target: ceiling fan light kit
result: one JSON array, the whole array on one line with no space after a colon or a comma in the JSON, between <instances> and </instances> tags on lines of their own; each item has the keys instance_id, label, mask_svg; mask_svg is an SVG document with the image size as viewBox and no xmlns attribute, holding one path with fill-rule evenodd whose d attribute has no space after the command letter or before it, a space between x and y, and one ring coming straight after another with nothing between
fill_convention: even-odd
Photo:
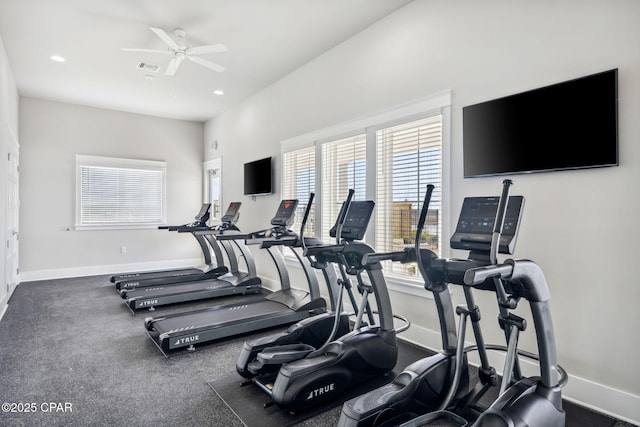
<instances>
[{"instance_id":1,"label":"ceiling fan light kit","mask_svg":"<svg viewBox=\"0 0 640 427\"><path fill-rule=\"evenodd\" d=\"M225 71L225 67L200 57L199 55L213 53L219 53L229 51L224 44L216 44L203 46L189 47L185 46L182 42L186 34L185 30L178 28L174 30L174 34L181 44L179 44L163 30L155 27L150 27L151 31L168 46L168 50L141 49L137 48L123 48L122 51L164 54L168 54L173 56L165 71L165 75L170 76L175 75L180 65L184 60L188 60L194 63L217 72L221 72Z\"/></svg>"}]
</instances>

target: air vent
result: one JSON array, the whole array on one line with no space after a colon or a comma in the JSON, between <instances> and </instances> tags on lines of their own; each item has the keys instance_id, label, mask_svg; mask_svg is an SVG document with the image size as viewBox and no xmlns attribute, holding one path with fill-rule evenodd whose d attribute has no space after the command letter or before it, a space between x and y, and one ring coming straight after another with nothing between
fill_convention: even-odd
<instances>
[{"instance_id":1,"label":"air vent","mask_svg":"<svg viewBox=\"0 0 640 427\"><path fill-rule=\"evenodd\" d=\"M149 72L157 73L159 71L160 67L161 66L146 63L144 62L140 62L137 67L139 69Z\"/></svg>"}]
</instances>

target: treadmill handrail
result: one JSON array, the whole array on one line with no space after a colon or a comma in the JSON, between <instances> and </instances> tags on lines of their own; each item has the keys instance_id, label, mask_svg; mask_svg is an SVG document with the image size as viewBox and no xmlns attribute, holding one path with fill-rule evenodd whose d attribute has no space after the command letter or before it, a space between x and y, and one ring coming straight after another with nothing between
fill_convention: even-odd
<instances>
[{"instance_id":1,"label":"treadmill handrail","mask_svg":"<svg viewBox=\"0 0 640 427\"><path fill-rule=\"evenodd\" d=\"M196 234L215 234L219 240L255 240L255 241L267 239L295 237L297 240L298 235L291 230L278 226L271 228L247 233L241 233L225 234L224 230L220 230L220 234L216 234L215 231L201 230L193 232Z\"/></svg>"}]
</instances>

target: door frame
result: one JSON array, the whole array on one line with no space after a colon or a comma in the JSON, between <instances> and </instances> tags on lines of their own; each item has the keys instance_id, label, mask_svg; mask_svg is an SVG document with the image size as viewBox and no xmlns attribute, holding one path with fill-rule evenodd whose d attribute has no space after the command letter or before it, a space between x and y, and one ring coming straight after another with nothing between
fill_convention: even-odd
<instances>
[{"instance_id":1,"label":"door frame","mask_svg":"<svg viewBox=\"0 0 640 427\"><path fill-rule=\"evenodd\" d=\"M6 127L6 153L4 156L7 160L7 167L5 173L5 198L3 201L4 218L3 228L5 235L6 243L3 262L5 275L4 282L6 293L5 297L7 302L10 297L17 286L20 282L19 259L19 213L20 205L19 182L19 159L20 145L15 134L7 124Z\"/></svg>"},{"instance_id":2,"label":"door frame","mask_svg":"<svg viewBox=\"0 0 640 427\"><path fill-rule=\"evenodd\" d=\"M219 222L221 217L224 213L222 210L224 206L223 201L223 194L222 187L223 189L222 174L222 157L203 162L203 203L213 203L210 199L210 177L212 173L220 176L220 202L219 211L215 213L215 207L211 213L211 221Z\"/></svg>"}]
</instances>

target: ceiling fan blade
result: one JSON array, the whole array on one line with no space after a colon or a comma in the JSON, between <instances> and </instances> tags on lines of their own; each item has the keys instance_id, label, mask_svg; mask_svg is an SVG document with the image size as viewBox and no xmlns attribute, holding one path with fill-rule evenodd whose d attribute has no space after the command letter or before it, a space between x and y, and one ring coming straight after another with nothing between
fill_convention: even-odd
<instances>
[{"instance_id":1,"label":"ceiling fan blade","mask_svg":"<svg viewBox=\"0 0 640 427\"><path fill-rule=\"evenodd\" d=\"M176 55L170 62L166 69L165 74L167 76L171 76L175 75L180 64L184 59L186 57L183 55Z\"/></svg>"},{"instance_id":2,"label":"ceiling fan blade","mask_svg":"<svg viewBox=\"0 0 640 427\"><path fill-rule=\"evenodd\" d=\"M163 30L158 28L150 27L151 31L152 31L162 40L170 47L175 50L179 50L180 48L172 38Z\"/></svg>"},{"instance_id":3,"label":"ceiling fan blade","mask_svg":"<svg viewBox=\"0 0 640 427\"><path fill-rule=\"evenodd\" d=\"M211 53L217 53L224 52L228 51L227 47L223 44L215 44L213 45L201 46L189 48L188 51L189 54L195 54L195 55Z\"/></svg>"},{"instance_id":4,"label":"ceiling fan blade","mask_svg":"<svg viewBox=\"0 0 640 427\"><path fill-rule=\"evenodd\" d=\"M153 53L162 54L169 54L173 55L175 53L168 50L165 51L161 50L148 49L130 48L123 48L120 50L130 52Z\"/></svg>"},{"instance_id":5,"label":"ceiling fan blade","mask_svg":"<svg viewBox=\"0 0 640 427\"><path fill-rule=\"evenodd\" d=\"M199 57L193 56L188 56L188 59L195 63L203 66L210 69L218 72L222 72L226 70L226 68L224 67Z\"/></svg>"}]
</instances>

